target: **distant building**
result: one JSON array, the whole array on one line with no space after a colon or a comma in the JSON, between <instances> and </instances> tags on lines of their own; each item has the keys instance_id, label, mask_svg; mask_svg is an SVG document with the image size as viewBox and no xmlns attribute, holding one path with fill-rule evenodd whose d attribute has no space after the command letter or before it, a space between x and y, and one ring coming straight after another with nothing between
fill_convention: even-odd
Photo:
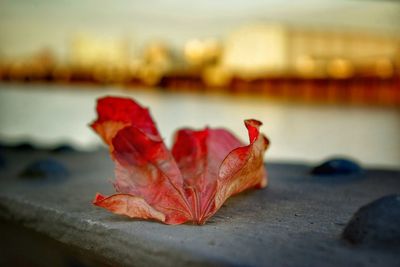
<instances>
[{"instance_id":1,"label":"distant building","mask_svg":"<svg viewBox=\"0 0 400 267\"><path fill-rule=\"evenodd\" d=\"M91 68L95 66L106 66L125 67L130 59L129 50L129 45L127 41L123 39L103 39L95 38L85 35L79 35L72 41L70 50L70 54L69 58L71 65L78 67L87 68Z\"/></svg>"},{"instance_id":2,"label":"distant building","mask_svg":"<svg viewBox=\"0 0 400 267\"><path fill-rule=\"evenodd\" d=\"M220 64L225 69L229 71L235 76L246 78L252 78L288 75L311 77L321 77L346 78L356 74L370 74L385 77L391 76L399 65L400 57L400 37L353 32L337 31L328 31L324 29L301 29L286 27L278 25L256 25L243 27L235 31L227 38Z\"/></svg>"},{"instance_id":3,"label":"distant building","mask_svg":"<svg viewBox=\"0 0 400 267\"><path fill-rule=\"evenodd\" d=\"M221 64L234 75L249 78L262 77L268 75L276 75L285 72L289 66L289 59L288 52L289 38L287 30L283 27L279 26L258 25L241 28L233 32L227 39L224 47L224 51L221 60Z\"/></svg>"}]
</instances>

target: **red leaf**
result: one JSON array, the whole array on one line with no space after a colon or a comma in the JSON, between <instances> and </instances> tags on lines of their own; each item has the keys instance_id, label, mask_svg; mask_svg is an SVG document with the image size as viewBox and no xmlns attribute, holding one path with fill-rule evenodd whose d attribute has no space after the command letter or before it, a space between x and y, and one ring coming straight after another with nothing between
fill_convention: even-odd
<instances>
[{"instance_id":1,"label":"red leaf","mask_svg":"<svg viewBox=\"0 0 400 267\"><path fill-rule=\"evenodd\" d=\"M138 127L148 134L160 137L153 121L147 109L142 107L131 99L115 97L104 97L97 100L97 107L98 119L90 125L102 138L106 144L110 145L110 151L112 151L112 140L118 131L127 126L132 125Z\"/></svg>"},{"instance_id":2,"label":"red leaf","mask_svg":"<svg viewBox=\"0 0 400 267\"><path fill-rule=\"evenodd\" d=\"M153 219L165 222L165 215L151 207L143 198L135 197L131 195L127 194L116 194L112 196L107 197L97 194L93 203L94 205L102 207L107 209L117 214L125 215L134 218Z\"/></svg>"},{"instance_id":3,"label":"red leaf","mask_svg":"<svg viewBox=\"0 0 400 267\"><path fill-rule=\"evenodd\" d=\"M156 209L164 213L167 217L166 223L173 223L185 221L191 218L191 210L184 194L182 177L177 165L161 139L150 136L136 127L130 126L119 131L112 142L115 149L113 153L116 163L116 180L114 184L117 191L121 193L126 193L141 197L152 206Z\"/></svg>"},{"instance_id":4,"label":"red leaf","mask_svg":"<svg viewBox=\"0 0 400 267\"><path fill-rule=\"evenodd\" d=\"M247 189L256 187L260 188L267 185L267 177L263 162L263 155L269 144L268 139L258 131L262 123L253 119L245 121L249 134L250 144L245 146L231 133L223 129L208 129L197 131L189 129L183 129L176 132L175 141L171 153L164 144L148 111L132 100L123 98L111 97L99 99L97 109L99 117L92 125L93 129L97 132L110 147L112 157L116 164L114 186L118 193L109 197L97 195L94 204L107 209L115 213L137 218L158 220L168 224L179 224L190 221L198 224L202 224L217 211L230 196Z\"/></svg>"},{"instance_id":5,"label":"red leaf","mask_svg":"<svg viewBox=\"0 0 400 267\"><path fill-rule=\"evenodd\" d=\"M184 178L185 186L187 192L187 196L191 204L194 217L194 221L202 221L202 218L207 211L207 209L215 194L219 169L221 164L230 151L243 145L239 140L228 131L221 129L207 129L199 131L184 129L177 132L175 143L173 147L172 152L178 164Z\"/></svg>"}]
</instances>

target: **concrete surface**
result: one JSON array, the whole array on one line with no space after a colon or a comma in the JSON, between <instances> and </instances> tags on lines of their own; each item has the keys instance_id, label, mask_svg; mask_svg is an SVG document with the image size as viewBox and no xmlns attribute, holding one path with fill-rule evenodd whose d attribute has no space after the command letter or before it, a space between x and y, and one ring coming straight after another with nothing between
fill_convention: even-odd
<instances>
[{"instance_id":1,"label":"concrete surface","mask_svg":"<svg viewBox=\"0 0 400 267\"><path fill-rule=\"evenodd\" d=\"M299 164L267 163L270 176L270 185L266 190L251 191L230 199L214 217L204 226L187 225L169 226L154 222L134 220L112 214L90 204L96 192L111 193L112 187L108 179L112 177L113 166L106 151L83 153L55 153L44 151L18 151L3 148L5 164L0 170L0 219L5 222L0 229L12 236L10 228L19 227L36 233L29 242L35 247L34 237L38 234L56 242L60 251L66 247L79 252L82 257L97 259L78 266L98 266L102 264L116 266L259 266L400 266L400 247L374 249L351 245L340 238L345 225L359 207L380 197L400 192L400 171L369 170L357 176L318 177L309 175L310 166ZM71 175L64 179L23 179L17 175L34 160L52 158L67 166ZM15 242L0 245L11 251L21 249ZM43 260L50 256L52 249L47 254L36 255ZM51 245L56 252L57 245Z\"/></svg>"}]
</instances>

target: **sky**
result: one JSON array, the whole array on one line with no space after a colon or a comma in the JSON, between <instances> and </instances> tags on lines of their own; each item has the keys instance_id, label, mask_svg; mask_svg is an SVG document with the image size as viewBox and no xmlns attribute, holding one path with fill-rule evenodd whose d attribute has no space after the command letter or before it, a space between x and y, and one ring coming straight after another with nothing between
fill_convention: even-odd
<instances>
[{"instance_id":1,"label":"sky","mask_svg":"<svg viewBox=\"0 0 400 267\"><path fill-rule=\"evenodd\" d=\"M126 0L113 1L105 0L88 0L76 1L60 0L56 1L50 0L19 0L0 0L0 55L7 56L17 56L31 53L42 47L51 47L57 54L65 55L72 38L81 33L103 38L128 38L132 44L142 45L152 40L164 40L176 47L182 46L185 41L191 38L202 38L211 37L222 38L238 27L245 24L266 23L282 23L290 25L303 25L309 27L362 30L381 33L383 32L400 33L400 2L392 1L330 0L250 0L222 0L218 1L208 0L196 1L174 0L165 1L155 0L138 0L134 1Z\"/></svg>"}]
</instances>

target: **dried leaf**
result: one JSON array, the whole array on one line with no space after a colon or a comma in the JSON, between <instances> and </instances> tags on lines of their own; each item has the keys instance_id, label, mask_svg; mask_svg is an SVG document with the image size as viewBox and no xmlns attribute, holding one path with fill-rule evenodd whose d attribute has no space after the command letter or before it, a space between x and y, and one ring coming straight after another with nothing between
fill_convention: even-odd
<instances>
[{"instance_id":1,"label":"dried leaf","mask_svg":"<svg viewBox=\"0 0 400 267\"><path fill-rule=\"evenodd\" d=\"M118 194L107 197L98 194L93 203L115 213L137 218L158 220L167 224L179 224L187 222L202 224L215 213L230 196L251 188L261 188L267 185L266 171L263 164L263 155L269 144L268 139L258 131L262 123L256 120L246 120L245 124L249 133L250 144L246 146L226 129L208 129L200 130L182 129L176 132L174 144L171 153L166 147L147 109L142 107L131 99L112 97L106 97L98 100L97 108L98 118L91 126L103 139L109 145L111 155L116 164L114 186Z\"/></svg>"}]
</instances>

